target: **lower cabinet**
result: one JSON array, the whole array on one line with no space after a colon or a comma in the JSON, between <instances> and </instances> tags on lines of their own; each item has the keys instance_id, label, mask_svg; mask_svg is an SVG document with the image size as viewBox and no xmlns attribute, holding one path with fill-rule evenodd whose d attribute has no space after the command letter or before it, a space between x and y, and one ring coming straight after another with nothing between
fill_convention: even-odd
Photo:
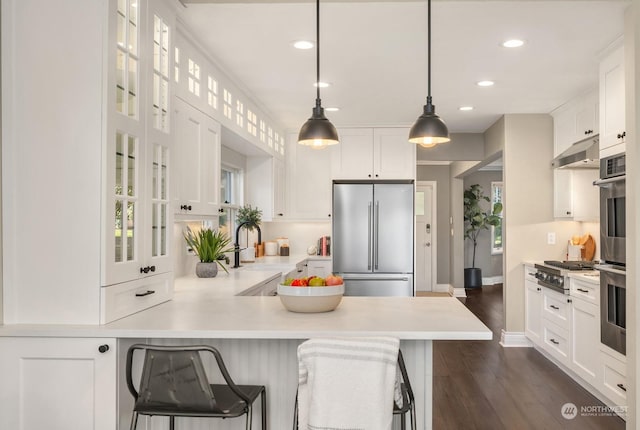
<instances>
[{"instance_id":1,"label":"lower cabinet","mask_svg":"<svg viewBox=\"0 0 640 430\"><path fill-rule=\"evenodd\" d=\"M550 289L538 285L534 276L535 268L525 265L524 281L525 285L525 334L528 339L550 357L565 370L570 370L569 375L575 379L592 387L597 397L609 406L627 406L626 365L626 357L600 343L600 309L597 294L599 286L570 278L570 295L561 294Z\"/></svg>"},{"instance_id":2,"label":"lower cabinet","mask_svg":"<svg viewBox=\"0 0 640 430\"><path fill-rule=\"evenodd\" d=\"M594 387L597 387L598 382L601 378L599 362L600 356L594 351L598 351L600 347L600 320L599 307L582 299L577 298L573 298L571 317L571 324L573 328L571 355L571 367L577 374Z\"/></svg>"},{"instance_id":3,"label":"lower cabinet","mask_svg":"<svg viewBox=\"0 0 640 430\"><path fill-rule=\"evenodd\" d=\"M307 276L315 276L324 278L332 274L332 262L329 260L321 260L307 259Z\"/></svg>"},{"instance_id":4,"label":"lower cabinet","mask_svg":"<svg viewBox=\"0 0 640 430\"><path fill-rule=\"evenodd\" d=\"M117 377L117 354L116 340L109 338L0 338L0 400L0 429L40 430L45 429L56 430L115 430L117 423L116 393Z\"/></svg>"}]
</instances>

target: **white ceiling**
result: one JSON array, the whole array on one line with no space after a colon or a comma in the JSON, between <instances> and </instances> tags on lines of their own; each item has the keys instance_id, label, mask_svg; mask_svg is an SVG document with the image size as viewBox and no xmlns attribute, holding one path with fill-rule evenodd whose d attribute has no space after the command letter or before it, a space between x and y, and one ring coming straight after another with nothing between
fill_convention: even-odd
<instances>
[{"instance_id":1,"label":"white ceiling","mask_svg":"<svg viewBox=\"0 0 640 430\"><path fill-rule=\"evenodd\" d=\"M623 32L623 14L630 1L562 1L558 0L518 1L446 1L434 0L432 6L432 94L437 113L445 120L451 132L483 132L503 113L547 113L573 97L597 86L599 54ZM321 2L321 80L333 84L321 91L323 107L338 106L342 110L326 114L336 126L409 125L421 114L426 95L426 1L340 1ZM195 0L198 5L185 0L183 20L228 74L235 77L268 112L287 129L296 130L309 117L315 102L315 50L295 50L290 43L300 39L315 40L315 2L278 0L256 0L245 2ZM509 37L527 40L523 48L504 49L500 43ZM495 87L481 88L474 83L484 79L495 80ZM476 108L470 112L458 111L461 105L471 105Z\"/></svg>"}]
</instances>

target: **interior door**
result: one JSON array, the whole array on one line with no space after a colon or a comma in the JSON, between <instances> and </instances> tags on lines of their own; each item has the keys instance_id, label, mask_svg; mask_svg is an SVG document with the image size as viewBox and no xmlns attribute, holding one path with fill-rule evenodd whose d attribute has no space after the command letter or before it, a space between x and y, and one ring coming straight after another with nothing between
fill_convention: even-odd
<instances>
[{"instance_id":1,"label":"interior door","mask_svg":"<svg viewBox=\"0 0 640 430\"><path fill-rule=\"evenodd\" d=\"M416 188L415 209L416 217L416 266L415 271L416 291L433 291L435 282L435 273L433 265L435 229L435 218L433 209L435 206L433 202L434 192L434 185L418 185Z\"/></svg>"}]
</instances>

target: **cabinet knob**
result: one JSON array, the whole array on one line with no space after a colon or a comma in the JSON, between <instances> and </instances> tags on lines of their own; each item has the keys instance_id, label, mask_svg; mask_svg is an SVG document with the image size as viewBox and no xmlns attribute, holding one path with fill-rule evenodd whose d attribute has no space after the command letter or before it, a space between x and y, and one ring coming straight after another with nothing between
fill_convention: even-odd
<instances>
[{"instance_id":1,"label":"cabinet knob","mask_svg":"<svg viewBox=\"0 0 640 430\"><path fill-rule=\"evenodd\" d=\"M537 291L541 291L541 288L539 287L537 287Z\"/></svg>"},{"instance_id":2,"label":"cabinet knob","mask_svg":"<svg viewBox=\"0 0 640 430\"><path fill-rule=\"evenodd\" d=\"M149 268L151 272L155 272L156 268L156 266L154 265L150 266Z\"/></svg>"},{"instance_id":3,"label":"cabinet knob","mask_svg":"<svg viewBox=\"0 0 640 430\"><path fill-rule=\"evenodd\" d=\"M370 174L368 174L368 177L370 178L373 176Z\"/></svg>"},{"instance_id":4,"label":"cabinet knob","mask_svg":"<svg viewBox=\"0 0 640 430\"><path fill-rule=\"evenodd\" d=\"M572 303L572 299L567 299L567 303Z\"/></svg>"},{"instance_id":5,"label":"cabinet knob","mask_svg":"<svg viewBox=\"0 0 640 430\"><path fill-rule=\"evenodd\" d=\"M219 214L220 213L224 213L224 209L223 208L219 208L221 209L218 209Z\"/></svg>"},{"instance_id":6,"label":"cabinet knob","mask_svg":"<svg viewBox=\"0 0 640 430\"><path fill-rule=\"evenodd\" d=\"M109 345L105 344L98 346L98 351L101 353L105 353L110 350Z\"/></svg>"},{"instance_id":7,"label":"cabinet knob","mask_svg":"<svg viewBox=\"0 0 640 430\"><path fill-rule=\"evenodd\" d=\"M568 215L571 215L571 211L566 211L567 216Z\"/></svg>"},{"instance_id":8,"label":"cabinet knob","mask_svg":"<svg viewBox=\"0 0 640 430\"><path fill-rule=\"evenodd\" d=\"M328 214L328 217L331 217L331 214Z\"/></svg>"}]
</instances>

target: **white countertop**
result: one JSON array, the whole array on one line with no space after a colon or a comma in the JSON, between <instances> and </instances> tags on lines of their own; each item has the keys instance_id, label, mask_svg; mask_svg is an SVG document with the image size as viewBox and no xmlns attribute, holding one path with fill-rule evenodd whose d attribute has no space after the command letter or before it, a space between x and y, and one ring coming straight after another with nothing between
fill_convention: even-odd
<instances>
[{"instance_id":1,"label":"white countertop","mask_svg":"<svg viewBox=\"0 0 640 430\"><path fill-rule=\"evenodd\" d=\"M589 271L571 272L568 274L569 278L573 278L582 281L594 284L599 285L600 279L599 281L600 272L596 270L592 270L594 271Z\"/></svg>"},{"instance_id":2,"label":"white countertop","mask_svg":"<svg viewBox=\"0 0 640 430\"><path fill-rule=\"evenodd\" d=\"M487 340L492 338L492 332L461 303L454 297L345 297L334 312L311 314L298 314L285 310L278 297L242 297L233 295L273 276L279 272L234 271L227 275L222 272L214 279L202 279L191 277L176 279L174 300L105 325L12 325L0 327L0 336L95 337L138 338L211 338L256 339L303 339L320 336L394 336L401 339L422 340Z\"/></svg>"}]
</instances>

